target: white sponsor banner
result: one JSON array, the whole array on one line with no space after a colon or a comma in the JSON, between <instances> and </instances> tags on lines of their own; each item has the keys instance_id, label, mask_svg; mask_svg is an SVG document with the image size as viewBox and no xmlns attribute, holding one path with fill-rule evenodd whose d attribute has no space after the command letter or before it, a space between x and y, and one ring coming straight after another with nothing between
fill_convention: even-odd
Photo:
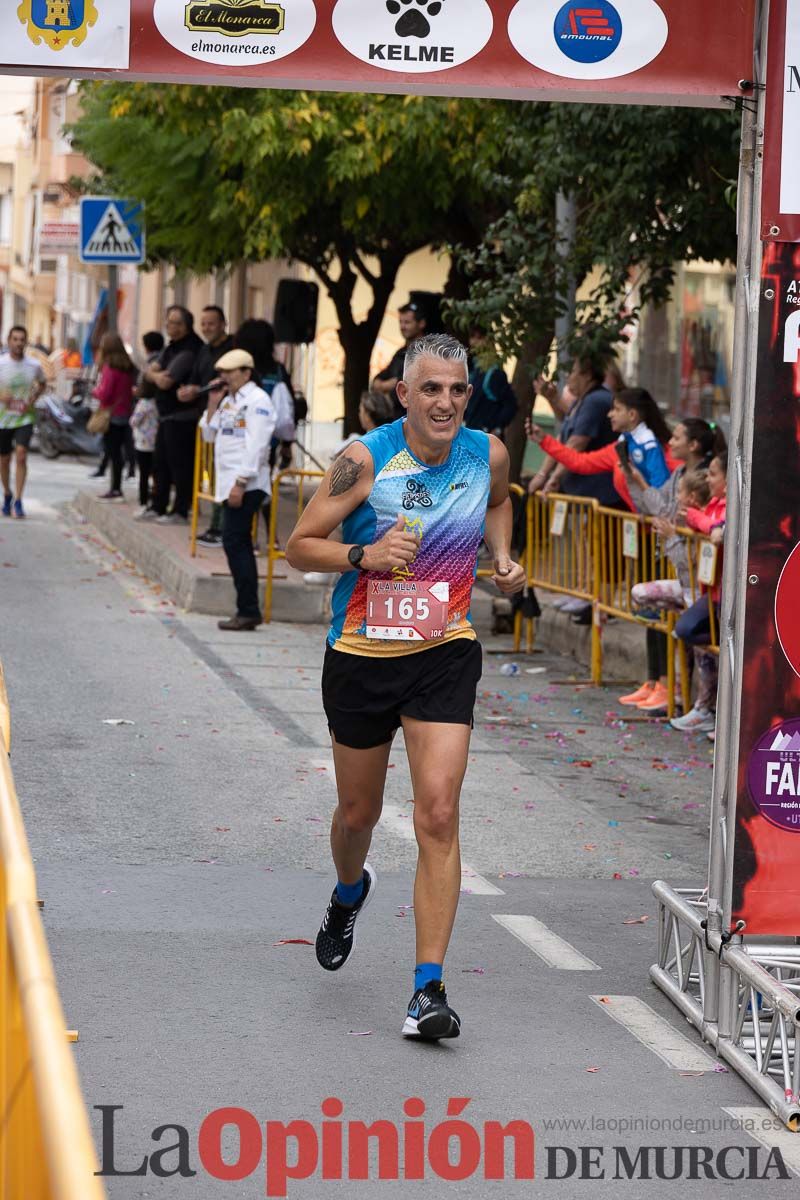
<instances>
[{"instance_id":1,"label":"white sponsor banner","mask_svg":"<svg viewBox=\"0 0 800 1200\"><path fill-rule=\"evenodd\" d=\"M590 5L559 0L519 0L510 17L508 30L511 43L525 59L540 69L555 75L572 79L613 79L639 70L659 56L667 41L669 29L665 14L654 0L593 0Z\"/></svg>"},{"instance_id":2,"label":"white sponsor banner","mask_svg":"<svg viewBox=\"0 0 800 1200\"><path fill-rule=\"evenodd\" d=\"M316 9L313 0L283 0L279 3L268 0L155 0L153 15L157 28L166 41L185 55L216 65L240 67L257 65L276 61L298 50L310 37L316 23Z\"/></svg>"},{"instance_id":3,"label":"white sponsor banner","mask_svg":"<svg viewBox=\"0 0 800 1200\"><path fill-rule=\"evenodd\" d=\"M77 253L79 245L80 227L77 222L64 222L46 221L41 224L39 239L39 250L41 254Z\"/></svg>"},{"instance_id":4,"label":"white sponsor banner","mask_svg":"<svg viewBox=\"0 0 800 1200\"><path fill-rule=\"evenodd\" d=\"M364 62L383 70L408 74L440 71L466 63L482 50L492 36L493 20L491 9L486 0L338 0L333 13L333 27L337 38L349 52Z\"/></svg>"},{"instance_id":5,"label":"white sponsor banner","mask_svg":"<svg viewBox=\"0 0 800 1200\"><path fill-rule=\"evenodd\" d=\"M19 4L13 1L6 4L2 27L2 46L0 50L0 61L11 66L27 66L54 69L74 67L127 69L129 65L130 25L130 5L127 0L24 0Z\"/></svg>"},{"instance_id":6,"label":"white sponsor banner","mask_svg":"<svg viewBox=\"0 0 800 1200\"><path fill-rule=\"evenodd\" d=\"M800 143L800 0L787 0L782 147L782 162L780 196L780 213L790 215L800 214L800 155L797 148Z\"/></svg>"}]
</instances>

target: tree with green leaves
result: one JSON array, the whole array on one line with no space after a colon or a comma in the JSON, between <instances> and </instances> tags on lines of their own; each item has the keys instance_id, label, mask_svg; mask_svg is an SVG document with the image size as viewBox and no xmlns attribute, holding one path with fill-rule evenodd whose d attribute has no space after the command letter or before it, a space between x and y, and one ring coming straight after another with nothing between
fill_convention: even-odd
<instances>
[{"instance_id":1,"label":"tree with green leaves","mask_svg":"<svg viewBox=\"0 0 800 1200\"><path fill-rule=\"evenodd\" d=\"M564 311L571 286L584 286L570 340L558 348L561 361L580 351L608 351L626 338L626 330L648 303L663 304L672 290L676 264L682 261L736 259L736 232L733 200L739 153L739 118L735 112L681 108L553 104L518 106L506 138L504 160L515 164L512 178L498 177L498 191L513 191L513 200L501 217L489 226L480 247L454 246L452 250L471 284L468 296L450 305L450 316L459 328L481 327L502 358L519 356L515 385L519 394L530 394L530 377L545 366L553 346L556 318ZM575 198L576 232L570 245L559 245L555 200L559 191ZM522 455L522 410L516 423L515 466L519 467Z\"/></svg>"},{"instance_id":2,"label":"tree with green leaves","mask_svg":"<svg viewBox=\"0 0 800 1200\"><path fill-rule=\"evenodd\" d=\"M497 171L501 167L509 103L469 100L152 85L109 82L82 84L82 114L72 129L75 145L96 165L100 177L89 184L146 202L149 258L198 275L246 259L291 258L306 264L318 275L335 305L345 358L344 389L347 430L357 429L358 402L369 381L369 360L401 264L408 255L425 246L440 247L449 242L477 246L489 220L502 212L510 197L498 190ZM372 301L363 320L353 310L354 293L359 278L369 286ZM449 290L459 292L457 267Z\"/></svg>"}]
</instances>

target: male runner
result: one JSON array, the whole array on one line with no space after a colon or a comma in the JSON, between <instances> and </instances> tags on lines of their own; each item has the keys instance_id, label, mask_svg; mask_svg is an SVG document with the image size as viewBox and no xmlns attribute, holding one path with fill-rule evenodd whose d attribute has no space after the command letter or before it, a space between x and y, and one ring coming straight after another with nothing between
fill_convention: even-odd
<instances>
[{"instance_id":1,"label":"male runner","mask_svg":"<svg viewBox=\"0 0 800 1200\"><path fill-rule=\"evenodd\" d=\"M466 767L476 689L481 673L481 650L468 616L478 547L483 535L495 560L494 582L505 595L522 590L525 571L510 559L511 513L506 449L495 437L462 426L469 395L466 349L452 337L436 334L421 338L410 345L398 390L407 417L372 431L338 457L299 522L286 548L291 565L303 571L343 572L336 587L322 679L323 702L331 731L338 795L330 836L338 880L316 941L317 960L326 971L341 969L352 954L356 919L373 894L377 876L366 860L373 829L379 820L392 737L402 724L414 788L414 828L419 850L414 892L417 961L414 991L403 1029L404 1035L430 1039L459 1036L460 1020L447 1001L441 970L456 913L460 887L459 798ZM342 523L343 543L328 540Z\"/></svg>"},{"instance_id":2,"label":"male runner","mask_svg":"<svg viewBox=\"0 0 800 1200\"><path fill-rule=\"evenodd\" d=\"M0 355L0 481L3 492L2 512L4 516L14 516L21 519L25 516L22 500L27 474L27 456L36 420L35 402L46 387L44 373L38 361L25 353L27 342L27 330L21 326L13 326L9 332L7 352ZM11 466L12 452L15 457L15 492L11 488Z\"/></svg>"}]
</instances>

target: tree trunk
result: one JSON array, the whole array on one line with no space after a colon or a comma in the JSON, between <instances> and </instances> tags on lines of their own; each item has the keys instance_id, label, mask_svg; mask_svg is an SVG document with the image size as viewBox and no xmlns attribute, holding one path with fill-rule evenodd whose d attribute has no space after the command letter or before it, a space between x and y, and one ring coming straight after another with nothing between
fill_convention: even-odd
<instances>
[{"instance_id":1,"label":"tree trunk","mask_svg":"<svg viewBox=\"0 0 800 1200\"><path fill-rule=\"evenodd\" d=\"M344 242L337 247L341 273L336 280L328 273L327 266L317 262L309 262L322 281L335 306L339 323L338 336L345 355L343 387L344 395L344 435L361 431L358 414L361 397L370 384L370 364L371 356L400 267L411 249L380 252L378 256L381 272L376 275L371 272L354 246ZM365 321L357 322L353 318L352 301L359 274L370 287L374 296Z\"/></svg>"},{"instance_id":2,"label":"tree trunk","mask_svg":"<svg viewBox=\"0 0 800 1200\"><path fill-rule=\"evenodd\" d=\"M520 480L526 445L525 422L531 412L533 398L532 383L533 373L532 364L542 359L549 351L554 334L550 331L524 343L520 353L512 379L512 386L520 403L516 415L505 431L505 440L510 458L510 479L517 484Z\"/></svg>"},{"instance_id":3,"label":"tree trunk","mask_svg":"<svg viewBox=\"0 0 800 1200\"><path fill-rule=\"evenodd\" d=\"M358 417L358 412L361 396L370 386L370 360L376 337L365 323L361 323L346 330L341 326L339 330L339 339L344 351L344 374L343 378L344 400L344 437L353 432L362 432Z\"/></svg>"}]
</instances>

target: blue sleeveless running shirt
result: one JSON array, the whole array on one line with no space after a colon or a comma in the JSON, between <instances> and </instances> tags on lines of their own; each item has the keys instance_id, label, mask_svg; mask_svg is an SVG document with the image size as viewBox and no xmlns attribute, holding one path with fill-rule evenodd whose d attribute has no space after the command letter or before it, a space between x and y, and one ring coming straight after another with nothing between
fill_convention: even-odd
<instances>
[{"instance_id":1,"label":"blue sleeveless running shirt","mask_svg":"<svg viewBox=\"0 0 800 1200\"><path fill-rule=\"evenodd\" d=\"M489 435L462 427L453 442L446 462L432 467L417 459L406 444L404 418L369 432L361 440L374 461L374 483L369 497L342 522L344 544L374 544L396 523L399 512L405 517L406 529L419 539L420 547L414 563L387 573L352 571L344 573L334 589L328 644L335 649L355 654L383 657L414 653L457 638L475 638L469 612L479 546L482 539L490 486ZM436 641L413 642L374 640L366 636L367 581L384 579L446 582L449 586L448 620L444 637Z\"/></svg>"}]
</instances>

